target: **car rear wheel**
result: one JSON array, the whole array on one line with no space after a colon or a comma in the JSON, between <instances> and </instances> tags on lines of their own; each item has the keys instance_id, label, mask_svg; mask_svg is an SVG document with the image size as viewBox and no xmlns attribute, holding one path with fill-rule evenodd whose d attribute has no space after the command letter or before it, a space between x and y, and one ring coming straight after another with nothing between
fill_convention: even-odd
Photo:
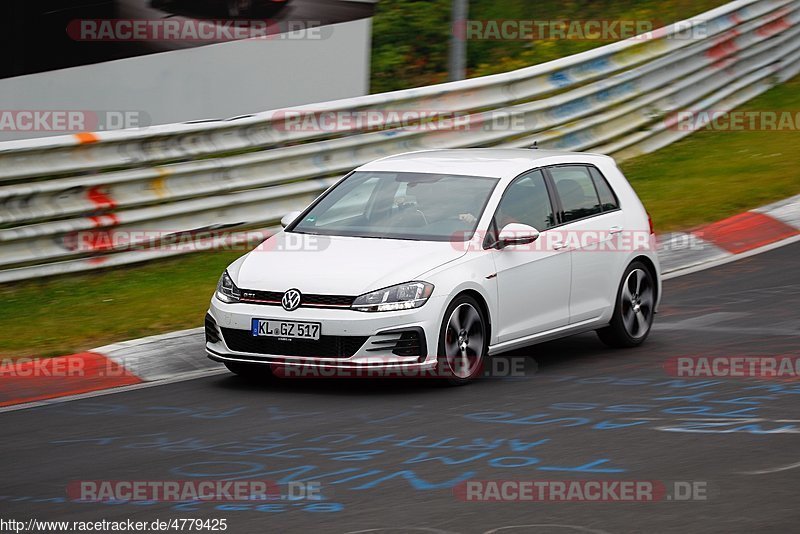
<instances>
[{"instance_id":1,"label":"car rear wheel","mask_svg":"<svg viewBox=\"0 0 800 534\"><path fill-rule=\"evenodd\" d=\"M438 368L445 382L450 385L465 385L481 374L488 349L488 335L487 322L481 307L475 299L467 295L463 295L455 299L447 308L440 331L438 351Z\"/></svg>"},{"instance_id":2,"label":"car rear wheel","mask_svg":"<svg viewBox=\"0 0 800 534\"><path fill-rule=\"evenodd\" d=\"M637 261L630 264L624 274L618 291L614 313L609 326L597 331L599 338L606 344L612 347L621 348L637 346L644 342L650 332L654 317L656 296L655 291L655 281L650 271L643 263Z\"/></svg>"}]
</instances>

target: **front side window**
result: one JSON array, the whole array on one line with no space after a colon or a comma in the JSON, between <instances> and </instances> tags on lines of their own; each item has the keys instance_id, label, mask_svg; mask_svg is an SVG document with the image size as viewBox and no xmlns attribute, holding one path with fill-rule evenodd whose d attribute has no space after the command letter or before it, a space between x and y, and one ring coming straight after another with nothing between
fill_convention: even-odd
<instances>
[{"instance_id":1,"label":"front side window","mask_svg":"<svg viewBox=\"0 0 800 534\"><path fill-rule=\"evenodd\" d=\"M566 223L597 214L602 212L600 201L588 168L584 166L560 166L550 168L549 171L551 175L563 209L563 222Z\"/></svg>"},{"instance_id":2,"label":"front side window","mask_svg":"<svg viewBox=\"0 0 800 534\"><path fill-rule=\"evenodd\" d=\"M440 174L400 172L363 172L352 173L319 201L298 223L289 227L289 231L310 234L440 241L465 241L471 239L481 216L498 180L493 178Z\"/></svg>"},{"instance_id":3,"label":"front side window","mask_svg":"<svg viewBox=\"0 0 800 534\"><path fill-rule=\"evenodd\" d=\"M553 227L555 223L555 218L545 183L544 177L541 170L535 170L516 179L505 192L498 207L495 218L495 226L500 230L508 224L513 223L525 224L541 231Z\"/></svg>"}]
</instances>

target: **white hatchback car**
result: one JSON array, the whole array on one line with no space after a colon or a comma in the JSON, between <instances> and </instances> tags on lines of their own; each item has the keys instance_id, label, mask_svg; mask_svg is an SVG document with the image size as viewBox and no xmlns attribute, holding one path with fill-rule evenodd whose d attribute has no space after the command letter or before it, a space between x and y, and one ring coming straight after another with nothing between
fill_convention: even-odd
<instances>
[{"instance_id":1,"label":"white hatchback car","mask_svg":"<svg viewBox=\"0 0 800 534\"><path fill-rule=\"evenodd\" d=\"M432 370L452 384L463 384L481 374L485 359L490 355L581 332L596 330L601 340L612 346L629 347L641 344L648 336L661 294L660 269L653 242L653 226L644 207L612 158L602 155L526 149L464 149L414 152L383 158L361 166L328 189L306 209L283 217L284 230L230 265L220 279L205 320L207 355L239 375L294 365L323 370L402 369L411 373Z\"/></svg>"}]
</instances>

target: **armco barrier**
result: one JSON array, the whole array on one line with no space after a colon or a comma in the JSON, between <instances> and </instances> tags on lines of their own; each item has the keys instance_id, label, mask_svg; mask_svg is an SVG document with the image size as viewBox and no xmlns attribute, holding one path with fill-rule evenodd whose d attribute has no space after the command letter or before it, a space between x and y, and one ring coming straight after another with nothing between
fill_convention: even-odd
<instances>
[{"instance_id":1,"label":"armco barrier","mask_svg":"<svg viewBox=\"0 0 800 534\"><path fill-rule=\"evenodd\" d=\"M800 72L800 0L737 0L686 21L657 30L645 38L633 38L565 58L503 74L438 85L266 112L222 121L182 124L0 143L0 282L120 265L188 251L163 246L163 238L199 233L211 240L215 232L274 228L282 214L307 204L343 173L373 158L409 150L477 146L529 146L535 139L541 147L609 153L623 159L656 150L691 132L669 127L669 115L675 110L728 110ZM343 129L328 132L281 127L287 112L405 111L464 113L469 129L393 124L387 112L379 130ZM130 237L120 249L99 238L95 249L75 245L78 232L124 232ZM686 32L688 26L702 31Z\"/></svg>"}]
</instances>

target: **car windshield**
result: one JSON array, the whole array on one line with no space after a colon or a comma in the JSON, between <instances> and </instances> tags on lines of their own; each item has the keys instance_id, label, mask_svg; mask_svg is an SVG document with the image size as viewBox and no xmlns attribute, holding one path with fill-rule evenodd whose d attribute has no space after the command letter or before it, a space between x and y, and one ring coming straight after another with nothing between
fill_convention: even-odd
<instances>
[{"instance_id":1,"label":"car windshield","mask_svg":"<svg viewBox=\"0 0 800 534\"><path fill-rule=\"evenodd\" d=\"M471 238L498 179L492 178L439 174L400 172L354 172L327 194L289 230L297 233L435 241L465 241Z\"/></svg>"}]
</instances>

